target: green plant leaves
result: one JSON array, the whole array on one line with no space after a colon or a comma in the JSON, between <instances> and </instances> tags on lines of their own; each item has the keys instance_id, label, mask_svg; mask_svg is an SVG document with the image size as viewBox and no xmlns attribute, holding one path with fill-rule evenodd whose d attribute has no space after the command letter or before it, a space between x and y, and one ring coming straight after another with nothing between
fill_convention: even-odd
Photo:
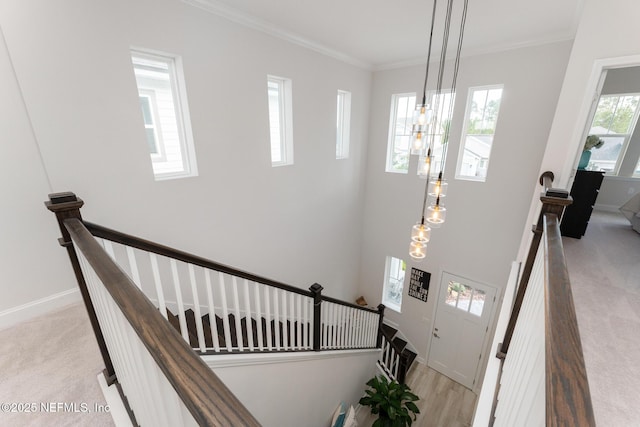
<instances>
[{"instance_id":1,"label":"green plant leaves","mask_svg":"<svg viewBox=\"0 0 640 427\"><path fill-rule=\"evenodd\" d=\"M396 381L389 381L386 377L381 375L371 379L365 384L371 388L365 390L366 396L361 398L358 402L363 406L370 406L372 414L380 415L372 427L402 427L411 426L413 421L420 412L417 406L414 402L420 399L415 394L411 393L410 388L405 384L401 384Z\"/></svg>"}]
</instances>

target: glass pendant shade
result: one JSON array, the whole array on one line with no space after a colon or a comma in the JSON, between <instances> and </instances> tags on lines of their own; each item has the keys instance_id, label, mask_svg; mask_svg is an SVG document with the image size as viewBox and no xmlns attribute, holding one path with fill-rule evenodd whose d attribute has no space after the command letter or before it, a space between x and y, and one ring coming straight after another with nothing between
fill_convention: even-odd
<instances>
[{"instance_id":1,"label":"glass pendant shade","mask_svg":"<svg viewBox=\"0 0 640 427\"><path fill-rule=\"evenodd\" d=\"M424 179L428 178L431 170L431 157L429 156L420 156L419 159L418 164L417 173L419 177Z\"/></svg>"},{"instance_id":2,"label":"glass pendant shade","mask_svg":"<svg viewBox=\"0 0 640 427\"><path fill-rule=\"evenodd\" d=\"M434 204L430 205L427 209L427 215L426 220L432 228L437 228L441 226L445 221L446 213L446 209L439 201Z\"/></svg>"},{"instance_id":3,"label":"glass pendant shade","mask_svg":"<svg viewBox=\"0 0 640 427\"><path fill-rule=\"evenodd\" d=\"M414 114L413 120L414 130L420 130L424 131L427 125L429 125L431 121L433 112L429 107L429 105L421 104L417 104L415 109ZM418 126L421 129L417 129Z\"/></svg>"},{"instance_id":4,"label":"glass pendant shade","mask_svg":"<svg viewBox=\"0 0 640 427\"><path fill-rule=\"evenodd\" d=\"M419 222L412 227L411 238L413 242L427 243L430 239L431 228L427 225Z\"/></svg>"},{"instance_id":5,"label":"glass pendant shade","mask_svg":"<svg viewBox=\"0 0 640 427\"><path fill-rule=\"evenodd\" d=\"M422 260L426 257L426 251L427 245L424 243L412 241L410 245L410 249L409 253L411 257L414 261L418 261L418 262Z\"/></svg>"},{"instance_id":6,"label":"glass pendant shade","mask_svg":"<svg viewBox=\"0 0 640 427\"><path fill-rule=\"evenodd\" d=\"M426 141L426 133L421 131L416 131L412 136L411 154L416 155L421 154Z\"/></svg>"},{"instance_id":7,"label":"glass pendant shade","mask_svg":"<svg viewBox=\"0 0 640 427\"><path fill-rule=\"evenodd\" d=\"M434 198L441 198L445 197L447 192L448 184L445 180L441 179L437 179L429 183L428 195Z\"/></svg>"}]
</instances>

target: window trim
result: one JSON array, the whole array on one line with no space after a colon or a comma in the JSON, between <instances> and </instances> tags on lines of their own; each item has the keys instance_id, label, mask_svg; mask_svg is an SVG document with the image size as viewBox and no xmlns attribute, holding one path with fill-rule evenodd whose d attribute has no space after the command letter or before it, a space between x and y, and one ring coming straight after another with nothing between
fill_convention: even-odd
<instances>
[{"instance_id":1,"label":"window trim","mask_svg":"<svg viewBox=\"0 0 640 427\"><path fill-rule=\"evenodd\" d=\"M409 117L413 117L413 110L415 107L416 92L407 92L405 93L392 93L389 120L389 127L387 143L387 153L385 161L385 172L391 173L408 174L408 172L410 161L408 163L407 170L400 170L393 168L393 154L395 147L396 131L396 122L398 110L398 101L401 97L414 98L413 107L407 112L410 113ZM407 155L409 159L410 159L410 147L408 144Z\"/></svg>"},{"instance_id":2,"label":"window trim","mask_svg":"<svg viewBox=\"0 0 640 427\"><path fill-rule=\"evenodd\" d=\"M605 172L605 176L609 177L614 176L626 176L624 175L620 175L620 170L625 162L627 151L640 117L640 101L629 124L629 133L624 134L614 133L602 134L590 133L591 128L595 119L600 101L604 97L616 97L618 98L634 96L640 96L640 92L632 92L628 93L622 93L600 94L597 99L587 131L587 135L595 135L599 137L623 137L624 141L614 165L612 172ZM636 174L635 172L640 164L640 157L631 173L629 177L639 178L640 174Z\"/></svg>"},{"instance_id":3,"label":"window trim","mask_svg":"<svg viewBox=\"0 0 640 427\"><path fill-rule=\"evenodd\" d=\"M401 258L396 257L392 256L387 256L385 260L385 265L383 285L382 296L381 300L384 305L388 308L401 314L402 301L405 289L404 285L407 277L406 272L407 266L406 261ZM400 265L405 264L404 276L402 280L400 296L400 305L387 299L387 289L390 284L391 274L391 268L393 259L397 259L400 263Z\"/></svg>"},{"instance_id":4,"label":"window trim","mask_svg":"<svg viewBox=\"0 0 640 427\"><path fill-rule=\"evenodd\" d=\"M336 159L341 160L349 158L350 142L351 103L351 92L343 90L337 90L336 135Z\"/></svg>"},{"instance_id":5,"label":"window trim","mask_svg":"<svg viewBox=\"0 0 640 427\"><path fill-rule=\"evenodd\" d=\"M147 89L139 89L139 98L144 98L148 100L149 112L150 110L152 124L150 125L144 122L145 129L153 129L157 152L156 153L150 152L152 161L160 160L164 160L167 158L164 154L164 144L162 140L162 133L160 127L160 122L157 109L157 104L155 98L155 92Z\"/></svg>"},{"instance_id":6,"label":"window trim","mask_svg":"<svg viewBox=\"0 0 640 427\"><path fill-rule=\"evenodd\" d=\"M469 124L471 112L471 107L473 100L473 93L477 91L488 91L496 89L501 89L500 106L495 121L496 123L493 136L495 138L504 94L504 84L497 84L493 85L473 86L468 88L467 99L460 143L456 167L455 179L479 182L486 182L488 175L488 169L494 144L493 138L491 144L486 162L487 174L483 177L479 177L466 175L462 175L460 170L463 162L467 135L468 137L467 131Z\"/></svg>"},{"instance_id":7,"label":"window trim","mask_svg":"<svg viewBox=\"0 0 640 427\"><path fill-rule=\"evenodd\" d=\"M198 172L193 135L190 118L187 96L186 83L184 75L182 58L178 55L139 47L130 47L130 56L134 70L134 78L136 66L134 58L146 59L166 63L168 67L169 82L175 111L175 117L183 166L182 171L166 172L156 172L153 168L153 163L163 161L166 157L157 157L151 154L152 168L155 180L157 181L198 176ZM145 95L141 92L149 89L140 88L136 79L136 85L138 96ZM160 151L165 153L164 145ZM162 136L159 140L164 144Z\"/></svg>"},{"instance_id":8,"label":"window trim","mask_svg":"<svg viewBox=\"0 0 640 427\"><path fill-rule=\"evenodd\" d=\"M278 87L278 97L279 129L280 139L279 143L282 160L274 161L271 155L271 163L272 167L294 165L292 113L292 83L291 79L271 75L267 75L267 99L268 103L270 151L271 153L274 142L272 138L271 119L271 103L269 99L269 83L275 83Z\"/></svg>"}]
</instances>

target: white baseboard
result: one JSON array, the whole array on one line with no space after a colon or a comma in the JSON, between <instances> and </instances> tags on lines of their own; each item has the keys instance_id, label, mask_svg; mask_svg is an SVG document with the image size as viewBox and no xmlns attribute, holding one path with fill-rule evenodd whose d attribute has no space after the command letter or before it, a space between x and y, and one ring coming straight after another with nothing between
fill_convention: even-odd
<instances>
[{"instance_id":1,"label":"white baseboard","mask_svg":"<svg viewBox=\"0 0 640 427\"><path fill-rule=\"evenodd\" d=\"M132 423L127 412L120 395L115 385L107 386L103 372L97 375L98 384L99 383L103 394L107 403L107 408L103 408L111 414L116 427L132 427Z\"/></svg>"},{"instance_id":2,"label":"white baseboard","mask_svg":"<svg viewBox=\"0 0 640 427\"><path fill-rule=\"evenodd\" d=\"M68 305L77 302L81 301L81 296L78 288L74 288L69 290L65 291L40 299L15 307L0 312L0 330L5 329L21 322L26 321L54 310Z\"/></svg>"},{"instance_id":3,"label":"white baseboard","mask_svg":"<svg viewBox=\"0 0 640 427\"><path fill-rule=\"evenodd\" d=\"M620 209L620 206L614 205L601 204L597 204L595 205L594 206L594 210L609 212L619 213L620 212L619 207Z\"/></svg>"}]
</instances>

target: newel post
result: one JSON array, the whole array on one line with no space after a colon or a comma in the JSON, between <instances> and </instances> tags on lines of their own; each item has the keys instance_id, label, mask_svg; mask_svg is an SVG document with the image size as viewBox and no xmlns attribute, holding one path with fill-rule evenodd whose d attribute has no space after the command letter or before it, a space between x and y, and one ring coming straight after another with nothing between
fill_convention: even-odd
<instances>
[{"instance_id":1,"label":"newel post","mask_svg":"<svg viewBox=\"0 0 640 427\"><path fill-rule=\"evenodd\" d=\"M76 252L69 234L64 224L65 219L76 218L81 220L80 208L85 203L73 193L69 192L62 193L49 194L49 200L45 202L46 208L55 214L62 236L58 241L60 245L66 248L90 321L105 365L104 375L108 385L111 385L116 379L115 373L111 359L107 349L103 335L98 322L94 307L92 303Z\"/></svg>"},{"instance_id":2,"label":"newel post","mask_svg":"<svg viewBox=\"0 0 640 427\"><path fill-rule=\"evenodd\" d=\"M313 295L313 351L320 351L321 343L321 333L322 329L321 320L321 314L322 292L323 288L320 284L316 283L309 288Z\"/></svg>"},{"instance_id":3,"label":"newel post","mask_svg":"<svg viewBox=\"0 0 640 427\"><path fill-rule=\"evenodd\" d=\"M384 317L385 305L383 304L379 304L377 308L379 316L378 329L376 345L376 348L381 348L382 344L382 334L383 334L382 330Z\"/></svg>"}]
</instances>

